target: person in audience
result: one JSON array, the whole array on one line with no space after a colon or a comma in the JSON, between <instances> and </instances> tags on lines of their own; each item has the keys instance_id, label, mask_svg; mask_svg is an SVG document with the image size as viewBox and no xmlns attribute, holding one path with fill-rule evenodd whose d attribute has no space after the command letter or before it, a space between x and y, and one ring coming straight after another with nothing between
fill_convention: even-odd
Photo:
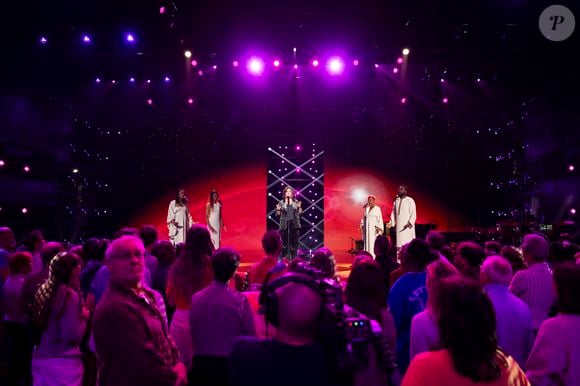
<instances>
[{"instance_id":1,"label":"person in audience","mask_svg":"<svg viewBox=\"0 0 580 386\"><path fill-rule=\"evenodd\" d=\"M501 251L500 255L510 262L514 276L518 271L524 270L526 267L522 256L519 250L512 246L504 246Z\"/></svg>"},{"instance_id":2,"label":"person in audience","mask_svg":"<svg viewBox=\"0 0 580 386\"><path fill-rule=\"evenodd\" d=\"M414 316L411 323L410 340L410 360L420 353L435 350L440 344L440 336L437 321L438 310L437 301L437 291L441 280L458 275L459 271L450 263L446 260L440 259L431 263L427 267L427 273L426 286L428 297L427 305L426 309Z\"/></svg>"},{"instance_id":3,"label":"person in audience","mask_svg":"<svg viewBox=\"0 0 580 386\"><path fill-rule=\"evenodd\" d=\"M396 261L396 250L397 249L391 248L389 238L383 235L376 236L374 247L375 261L377 261L383 270L384 276L384 284L387 290L387 295L390 288L390 277L391 273L397 269L399 265ZM391 253L391 251L395 252L395 253Z\"/></svg>"},{"instance_id":4,"label":"person in audience","mask_svg":"<svg viewBox=\"0 0 580 386\"><path fill-rule=\"evenodd\" d=\"M273 230L274 231L269 231L264 234L261 241L263 250L266 255L263 259L251 266L246 275L246 280L247 286L251 291L259 290L265 279L268 273L278 262L283 247L282 243L282 239L279 231ZM272 280L281 275L280 274L271 276Z\"/></svg>"},{"instance_id":5,"label":"person in audience","mask_svg":"<svg viewBox=\"0 0 580 386\"><path fill-rule=\"evenodd\" d=\"M105 253L108 246L108 241L96 238L89 238L83 245L83 253L85 257L85 263L81 270L80 283L83 296L85 299L89 292L93 280L97 272L101 269L104 264Z\"/></svg>"},{"instance_id":6,"label":"person in audience","mask_svg":"<svg viewBox=\"0 0 580 386\"><path fill-rule=\"evenodd\" d=\"M80 272L82 260L75 254L70 252L61 252L51 260L48 278L36 293L33 308L33 322L41 331L40 343L33 354L32 367L32 374L35 385L47 385L78 386L82 384L84 369L81 357L80 344L86 329L86 324L89 317L89 312L83 305L80 289Z\"/></svg>"},{"instance_id":7,"label":"person in audience","mask_svg":"<svg viewBox=\"0 0 580 386\"><path fill-rule=\"evenodd\" d=\"M474 242L460 242L457 248L454 262L461 274L472 279L479 280L479 273L480 267L485 257L484 249L478 244Z\"/></svg>"},{"instance_id":8,"label":"person in audience","mask_svg":"<svg viewBox=\"0 0 580 386\"><path fill-rule=\"evenodd\" d=\"M27 377L26 371L27 367L27 363L30 359L27 354L27 315L26 310L21 307L20 299L24 282L27 276L32 270L32 255L28 252L16 252L9 256L9 275L6 280L3 287L5 306L5 315L3 321L7 340L6 344L8 361L7 373L7 380L10 385L20 385Z\"/></svg>"},{"instance_id":9,"label":"person in audience","mask_svg":"<svg viewBox=\"0 0 580 386\"><path fill-rule=\"evenodd\" d=\"M335 258L332 252L329 248L324 247L319 249L314 253L310 262L310 266L316 269L321 272L324 278L333 279L337 279L336 263Z\"/></svg>"},{"instance_id":10,"label":"person in audience","mask_svg":"<svg viewBox=\"0 0 580 386\"><path fill-rule=\"evenodd\" d=\"M485 256L490 256L499 255L501 252L502 247L501 243L495 240L489 240L491 241L486 241L484 244L484 250Z\"/></svg>"},{"instance_id":11,"label":"person in audience","mask_svg":"<svg viewBox=\"0 0 580 386\"><path fill-rule=\"evenodd\" d=\"M110 281L106 292L97 307L93 322L93 333L96 350L100 363L100 385L107 386L144 385L169 386L179 386L187 384L187 369L179 359L179 352L168 332L166 321L159 309L154 291L143 286L144 262L145 249L141 240L135 236L124 236L113 241L106 251L106 260L110 273Z\"/></svg>"},{"instance_id":12,"label":"person in audience","mask_svg":"<svg viewBox=\"0 0 580 386\"><path fill-rule=\"evenodd\" d=\"M580 266L571 264L555 267L553 276L559 313L555 317L545 320L540 328L526 366L528 378L534 386L561 385L580 385L580 366L578 366L580 359Z\"/></svg>"},{"instance_id":13,"label":"person in audience","mask_svg":"<svg viewBox=\"0 0 580 386\"><path fill-rule=\"evenodd\" d=\"M533 344L534 337L532 315L527 305L520 299L509 292L508 287L512 279L512 269L510 263L501 256L488 256L481 267L480 281L492 303L496 314L496 333L500 347L517 361L523 369Z\"/></svg>"},{"instance_id":14,"label":"person in audience","mask_svg":"<svg viewBox=\"0 0 580 386\"><path fill-rule=\"evenodd\" d=\"M528 386L529 382L515 360L504 353L499 347L495 333L496 321L492 303L479 284L470 278L456 275L441 281L437 293L438 298L436 302L438 309L437 321L441 338L441 350L421 353L413 359L403 379L402 386L445 386L449 385L458 386L484 385L491 386Z\"/></svg>"},{"instance_id":15,"label":"person in audience","mask_svg":"<svg viewBox=\"0 0 580 386\"><path fill-rule=\"evenodd\" d=\"M550 253L548 260L551 267L554 268L558 265L562 264L566 264L575 263L575 254L577 251L578 246L567 240L562 241L558 241L551 244Z\"/></svg>"},{"instance_id":16,"label":"person in audience","mask_svg":"<svg viewBox=\"0 0 580 386\"><path fill-rule=\"evenodd\" d=\"M402 276L406 273L405 258L406 252L409 244L406 244L401 247L398 257L399 255L400 264L399 268L398 268L391 272L390 278L389 279L390 287L392 288L395 282Z\"/></svg>"},{"instance_id":17,"label":"person in audience","mask_svg":"<svg viewBox=\"0 0 580 386\"><path fill-rule=\"evenodd\" d=\"M445 236L441 233L435 230L431 230L427 233L426 240L427 244L428 244L432 251L436 252L440 257L451 261L453 260L453 255L451 249L446 245Z\"/></svg>"},{"instance_id":18,"label":"person in audience","mask_svg":"<svg viewBox=\"0 0 580 386\"><path fill-rule=\"evenodd\" d=\"M8 266L8 258L11 253L15 251L16 247L16 242L15 237L13 232L10 228L6 227L0 227L0 278L5 280L8 275L9 271Z\"/></svg>"},{"instance_id":19,"label":"person in audience","mask_svg":"<svg viewBox=\"0 0 580 386\"><path fill-rule=\"evenodd\" d=\"M113 234L113 240L115 240L124 236L134 236L139 237L140 233L138 229L136 228L129 227L125 227L120 229Z\"/></svg>"},{"instance_id":20,"label":"person in audience","mask_svg":"<svg viewBox=\"0 0 580 386\"><path fill-rule=\"evenodd\" d=\"M166 305L168 304L166 291L169 271L171 267L177 258L175 249L171 243L171 242L164 240L158 240L153 246L151 253L153 256L157 257L159 265L152 275L152 288L161 294ZM167 307L168 320L171 322L174 310L171 306Z\"/></svg>"},{"instance_id":21,"label":"person in audience","mask_svg":"<svg viewBox=\"0 0 580 386\"><path fill-rule=\"evenodd\" d=\"M427 302L426 277L426 266L430 263L438 259L438 256L430 250L426 242L420 239L415 239L408 244L404 257L403 264L406 273L397 280L391 289L388 300L388 304L391 312L394 318L397 336L397 360L400 371L404 373L409 365L410 357L410 331L412 319L414 316L425 309Z\"/></svg>"},{"instance_id":22,"label":"person in audience","mask_svg":"<svg viewBox=\"0 0 580 386\"><path fill-rule=\"evenodd\" d=\"M387 288L384 284L384 274L380 266L376 261L370 260L358 264L354 266L348 278L345 293L345 311L348 316L363 318L377 324L385 337L391 350L395 354L396 346L396 335L394 321L387 307ZM372 349L369 353L369 367L355 376L355 385L386 385L388 374L379 367L377 362L376 353ZM396 370L396 362L394 354L392 366Z\"/></svg>"},{"instance_id":23,"label":"person in audience","mask_svg":"<svg viewBox=\"0 0 580 386\"><path fill-rule=\"evenodd\" d=\"M524 301L531 310L533 319L533 327L537 331L542 323L548 316L549 311L554 302L554 296L552 288L552 274L546 263L550 250L549 242L542 236L537 234L529 234L524 237L522 248L523 256L527 265L527 269L517 272L514 276L510 285L509 290L515 295Z\"/></svg>"},{"instance_id":24,"label":"person in audience","mask_svg":"<svg viewBox=\"0 0 580 386\"><path fill-rule=\"evenodd\" d=\"M227 363L237 336L256 336L256 330L252 313L248 299L242 294L230 288L228 284L234 275L240 263L240 253L232 248L224 247L214 252L211 261L214 279L210 285L192 296L189 318L194 354L190 382L193 385L219 386L228 385L228 370Z\"/></svg>"},{"instance_id":25,"label":"person in audience","mask_svg":"<svg viewBox=\"0 0 580 386\"><path fill-rule=\"evenodd\" d=\"M246 337L240 337L235 343L230 360L230 385L235 386L294 386L298 385L311 386L328 386L333 384L332 380L333 375L324 350L320 343L315 339L321 314L321 299L319 293L309 286L302 283L290 282L275 289L272 294L276 299L274 309L270 310L278 321L275 336L271 339L261 340L256 338ZM273 286L281 281L285 282L289 277L304 276L292 272L273 281L268 285Z\"/></svg>"},{"instance_id":26,"label":"person in audience","mask_svg":"<svg viewBox=\"0 0 580 386\"><path fill-rule=\"evenodd\" d=\"M40 255L40 251L45 243L42 231L38 230L34 230L25 236L25 237L22 241L22 245L17 248L17 252L29 252L32 257L32 272L39 272L42 268L42 263Z\"/></svg>"},{"instance_id":27,"label":"person in audience","mask_svg":"<svg viewBox=\"0 0 580 386\"><path fill-rule=\"evenodd\" d=\"M145 264L148 269L153 275L158 266L158 257L152 254L152 249L154 245L158 238L158 234L157 230L154 226L150 225L146 225L141 227L139 233L142 240L144 244L146 252L145 253Z\"/></svg>"},{"instance_id":28,"label":"person in audience","mask_svg":"<svg viewBox=\"0 0 580 386\"><path fill-rule=\"evenodd\" d=\"M179 350L182 362L190 369L193 352L192 341L190 330L189 315L192 296L209 285L213 279L213 274L211 268L211 257L214 250L209 231L205 225L196 224L191 227L187 233L185 248L182 254L173 265L169 272L167 288L167 298L170 305L176 307L170 328L170 334L174 340Z\"/></svg>"}]
</instances>

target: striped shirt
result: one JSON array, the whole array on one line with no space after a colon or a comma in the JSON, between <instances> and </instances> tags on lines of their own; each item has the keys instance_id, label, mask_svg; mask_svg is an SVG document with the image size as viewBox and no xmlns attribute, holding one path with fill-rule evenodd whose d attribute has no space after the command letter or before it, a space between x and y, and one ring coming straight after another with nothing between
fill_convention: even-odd
<instances>
[{"instance_id":1,"label":"striped shirt","mask_svg":"<svg viewBox=\"0 0 580 386\"><path fill-rule=\"evenodd\" d=\"M549 311L555 301L552 285L552 274L546 263L537 263L530 266L526 270L518 271L514 276L511 282L509 289L512 293L521 299L527 304L531 311L533 320L533 329L538 330L543 321L547 319Z\"/></svg>"}]
</instances>

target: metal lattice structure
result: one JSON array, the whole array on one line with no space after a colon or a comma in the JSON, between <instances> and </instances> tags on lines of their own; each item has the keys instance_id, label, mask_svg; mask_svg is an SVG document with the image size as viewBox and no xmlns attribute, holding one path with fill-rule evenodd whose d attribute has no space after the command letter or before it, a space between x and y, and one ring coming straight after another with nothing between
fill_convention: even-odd
<instances>
[{"instance_id":1,"label":"metal lattice structure","mask_svg":"<svg viewBox=\"0 0 580 386\"><path fill-rule=\"evenodd\" d=\"M267 230L279 229L279 219L275 215L276 204L282 199L282 191L287 185L295 190L297 199L301 201L303 210L301 221L301 231L299 237L299 248L298 255L311 255L313 251L324 245L324 180L323 159L324 151L316 151L316 145L312 144L310 150L299 145L268 147L267 200Z\"/></svg>"}]
</instances>

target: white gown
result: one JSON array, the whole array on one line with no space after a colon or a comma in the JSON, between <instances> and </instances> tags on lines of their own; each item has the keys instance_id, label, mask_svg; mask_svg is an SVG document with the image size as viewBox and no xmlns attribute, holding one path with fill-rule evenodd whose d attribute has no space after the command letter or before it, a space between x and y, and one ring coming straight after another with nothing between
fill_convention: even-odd
<instances>
[{"instance_id":1,"label":"white gown","mask_svg":"<svg viewBox=\"0 0 580 386\"><path fill-rule=\"evenodd\" d=\"M363 230L364 246L365 251L369 252L375 258L374 251L374 245L377 235L381 234L383 233L384 225L381 208L376 205L371 209L369 205L365 209L365 213L361 220L361 226Z\"/></svg>"},{"instance_id":2,"label":"white gown","mask_svg":"<svg viewBox=\"0 0 580 386\"><path fill-rule=\"evenodd\" d=\"M172 200L169 206L167 220L169 232L169 238L173 245L185 242L185 237L187 232L193 223L192 215L187 216L187 207L185 206L176 205L175 200ZM177 227L171 224L174 220L177 224ZM186 220L188 216L188 222Z\"/></svg>"},{"instance_id":3,"label":"white gown","mask_svg":"<svg viewBox=\"0 0 580 386\"><path fill-rule=\"evenodd\" d=\"M396 247L399 248L413 240L416 236L415 230L416 216L416 206L414 200L410 197L407 196L402 199L398 197L395 201L392 213L391 214L391 222L392 226L395 226L396 232ZM409 222L413 227L404 229Z\"/></svg>"},{"instance_id":4,"label":"white gown","mask_svg":"<svg viewBox=\"0 0 580 386\"><path fill-rule=\"evenodd\" d=\"M208 230L210 225L214 229L212 230L210 229L211 238L215 248L216 249L220 248L221 234L221 205L222 204L218 203L213 206L214 207L209 209L209 213Z\"/></svg>"}]
</instances>

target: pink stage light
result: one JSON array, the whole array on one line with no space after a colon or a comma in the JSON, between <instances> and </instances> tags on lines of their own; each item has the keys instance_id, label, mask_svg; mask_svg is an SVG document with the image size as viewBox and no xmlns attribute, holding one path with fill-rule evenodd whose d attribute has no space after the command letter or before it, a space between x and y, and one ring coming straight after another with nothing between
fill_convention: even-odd
<instances>
[{"instance_id":1,"label":"pink stage light","mask_svg":"<svg viewBox=\"0 0 580 386\"><path fill-rule=\"evenodd\" d=\"M402 99L401 97L401 102L402 104L406 104L407 100L407 98L403 97Z\"/></svg>"},{"instance_id":2,"label":"pink stage light","mask_svg":"<svg viewBox=\"0 0 580 386\"><path fill-rule=\"evenodd\" d=\"M84 35L82 39L83 42L87 44L90 43L91 43L91 39L89 35Z\"/></svg>"},{"instance_id":3,"label":"pink stage light","mask_svg":"<svg viewBox=\"0 0 580 386\"><path fill-rule=\"evenodd\" d=\"M477 82L481 82L481 79L479 78L476 79Z\"/></svg>"},{"instance_id":4,"label":"pink stage light","mask_svg":"<svg viewBox=\"0 0 580 386\"><path fill-rule=\"evenodd\" d=\"M165 83L169 83L170 81L170 79L167 75L164 79L164 80Z\"/></svg>"},{"instance_id":5,"label":"pink stage light","mask_svg":"<svg viewBox=\"0 0 580 386\"><path fill-rule=\"evenodd\" d=\"M399 69L395 67L394 69L393 67L393 73L396 74L399 72Z\"/></svg>"},{"instance_id":6,"label":"pink stage light","mask_svg":"<svg viewBox=\"0 0 580 386\"><path fill-rule=\"evenodd\" d=\"M319 61L316 59L315 58L312 62L312 66L314 67L318 67L319 65Z\"/></svg>"},{"instance_id":7,"label":"pink stage light","mask_svg":"<svg viewBox=\"0 0 580 386\"><path fill-rule=\"evenodd\" d=\"M21 210L22 214L27 214L28 213L28 209L26 208L22 208Z\"/></svg>"},{"instance_id":8,"label":"pink stage light","mask_svg":"<svg viewBox=\"0 0 580 386\"><path fill-rule=\"evenodd\" d=\"M135 38L133 34L130 33L126 35L126 41L130 43L131 43L135 42Z\"/></svg>"},{"instance_id":9,"label":"pink stage light","mask_svg":"<svg viewBox=\"0 0 580 386\"><path fill-rule=\"evenodd\" d=\"M100 77L99 79L98 76L95 80L95 83L99 84L100 83L101 83Z\"/></svg>"},{"instance_id":10,"label":"pink stage light","mask_svg":"<svg viewBox=\"0 0 580 386\"><path fill-rule=\"evenodd\" d=\"M449 100L448 99L447 97L444 97L442 100L443 103L446 104L447 104Z\"/></svg>"},{"instance_id":11,"label":"pink stage light","mask_svg":"<svg viewBox=\"0 0 580 386\"><path fill-rule=\"evenodd\" d=\"M26 171L26 173L30 172L30 167L26 165L25 165L23 169L25 173Z\"/></svg>"},{"instance_id":12,"label":"pink stage light","mask_svg":"<svg viewBox=\"0 0 580 386\"><path fill-rule=\"evenodd\" d=\"M5 165L5 161L4 160L0 160L0 167L6 166Z\"/></svg>"},{"instance_id":13,"label":"pink stage light","mask_svg":"<svg viewBox=\"0 0 580 386\"><path fill-rule=\"evenodd\" d=\"M149 79L145 82L148 84L152 83L151 82L151 80Z\"/></svg>"},{"instance_id":14,"label":"pink stage light","mask_svg":"<svg viewBox=\"0 0 580 386\"><path fill-rule=\"evenodd\" d=\"M194 68L195 67L199 64L198 63L195 59L191 61L191 64Z\"/></svg>"},{"instance_id":15,"label":"pink stage light","mask_svg":"<svg viewBox=\"0 0 580 386\"><path fill-rule=\"evenodd\" d=\"M199 76L203 76L204 72L201 70L199 70L198 73Z\"/></svg>"},{"instance_id":16,"label":"pink stage light","mask_svg":"<svg viewBox=\"0 0 580 386\"><path fill-rule=\"evenodd\" d=\"M276 59L273 62L273 66L277 68L280 67L281 64L280 60Z\"/></svg>"},{"instance_id":17,"label":"pink stage light","mask_svg":"<svg viewBox=\"0 0 580 386\"><path fill-rule=\"evenodd\" d=\"M358 66L359 65L359 61L355 59L353 62L354 67L355 66Z\"/></svg>"},{"instance_id":18,"label":"pink stage light","mask_svg":"<svg viewBox=\"0 0 580 386\"><path fill-rule=\"evenodd\" d=\"M441 83L444 83L445 81L444 77L443 79L442 77L440 80Z\"/></svg>"},{"instance_id":19,"label":"pink stage light","mask_svg":"<svg viewBox=\"0 0 580 386\"><path fill-rule=\"evenodd\" d=\"M568 171L571 172L573 172L575 169L574 165L570 164L568 167Z\"/></svg>"},{"instance_id":20,"label":"pink stage light","mask_svg":"<svg viewBox=\"0 0 580 386\"><path fill-rule=\"evenodd\" d=\"M162 14L164 14L166 10L167 9L163 6L162 5L159 9L159 13Z\"/></svg>"},{"instance_id":21,"label":"pink stage light","mask_svg":"<svg viewBox=\"0 0 580 386\"><path fill-rule=\"evenodd\" d=\"M301 145L296 145L295 149L298 151L300 151L302 149Z\"/></svg>"},{"instance_id":22,"label":"pink stage light","mask_svg":"<svg viewBox=\"0 0 580 386\"><path fill-rule=\"evenodd\" d=\"M264 64L263 60L257 57L253 57L248 60L247 67L247 69L249 73L255 76L259 76L263 74L264 70Z\"/></svg>"},{"instance_id":23,"label":"pink stage light","mask_svg":"<svg viewBox=\"0 0 580 386\"><path fill-rule=\"evenodd\" d=\"M153 100L151 99L147 99L147 103L148 105L152 105L153 104Z\"/></svg>"},{"instance_id":24,"label":"pink stage light","mask_svg":"<svg viewBox=\"0 0 580 386\"><path fill-rule=\"evenodd\" d=\"M571 208L573 209L570 209L570 213L573 215L577 214L576 213L576 209L575 208Z\"/></svg>"},{"instance_id":25,"label":"pink stage light","mask_svg":"<svg viewBox=\"0 0 580 386\"><path fill-rule=\"evenodd\" d=\"M213 70L217 70L217 65L214 65L212 66Z\"/></svg>"},{"instance_id":26,"label":"pink stage light","mask_svg":"<svg viewBox=\"0 0 580 386\"><path fill-rule=\"evenodd\" d=\"M293 67L295 70L298 69L298 65L296 64L295 63Z\"/></svg>"},{"instance_id":27,"label":"pink stage light","mask_svg":"<svg viewBox=\"0 0 580 386\"><path fill-rule=\"evenodd\" d=\"M41 44L46 44L47 42L47 40L43 35L39 40Z\"/></svg>"},{"instance_id":28,"label":"pink stage light","mask_svg":"<svg viewBox=\"0 0 580 386\"><path fill-rule=\"evenodd\" d=\"M112 80L111 82L112 84L116 84L116 80Z\"/></svg>"},{"instance_id":29,"label":"pink stage light","mask_svg":"<svg viewBox=\"0 0 580 386\"><path fill-rule=\"evenodd\" d=\"M128 80L132 83L136 82L135 81L135 79L136 78L132 77Z\"/></svg>"},{"instance_id":30,"label":"pink stage light","mask_svg":"<svg viewBox=\"0 0 580 386\"><path fill-rule=\"evenodd\" d=\"M327 71L332 75L339 75L343 73L345 66L344 61L339 57L331 57L327 63Z\"/></svg>"},{"instance_id":31,"label":"pink stage light","mask_svg":"<svg viewBox=\"0 0 580 386\"><path fill-rule=\"evenodd\" d=\"M399 64L402 64L403 62L403 58L399 57L397 60L398 65Z\"/></svg>"},{"instance_id":32,"label":"pink stage light","mask_svg":"<svg viewBox=\"0 0 580 386\"><path fill-rule=\"evenodd\" d=\"M379 64L376 64L375 62L374 66L375 68L379 68Z\"/></svg>"},{"instance_id":33,"label":"pink stage light","mask_svg":"<svg viewBox=\"0 0 580 386\"><path fill-rule=\"evenodd\" d=\"M232 64L234 66L232 67L237 67L239 66L239 62L236 60L234 60Z\"/></svg>"},{"instance_id":34,"label":"pink stage light","mask_svg":"<svg viewBox=\"0 0 580 386\"><path fill-rule=\"evenodd\" d=\"M189 98L188 100L188 104L193 104L194 101L193 98Z\"/></svg>"}]
</instances>

